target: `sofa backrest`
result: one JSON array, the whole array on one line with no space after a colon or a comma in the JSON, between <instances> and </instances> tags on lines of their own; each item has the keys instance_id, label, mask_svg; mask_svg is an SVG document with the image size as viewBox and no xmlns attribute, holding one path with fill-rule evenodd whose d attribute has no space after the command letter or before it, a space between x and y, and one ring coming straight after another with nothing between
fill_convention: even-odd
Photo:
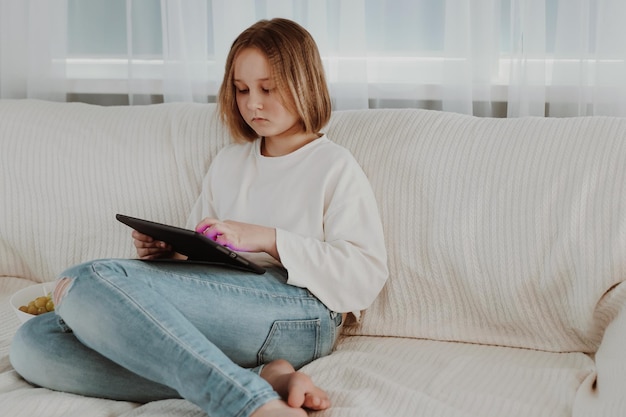
<instances>
[{"instance_id":1,"label":"sofa backrest","mask_svg":"<svg viewBox=\"0 0 626 417\"><path fill-rule=\"evenodd\" d=\"M623 282L626 278L626 119L596 117L561 119L489 119L416 109L335 112L326 131L331 139L351 150L368 174L378 200L388 249L390 278L378 300L365 312L360 326L345 329L350 334L395 336L460 341L558 351L595 351L607 321L626 298ZM129 229L113 218L119 212L183 226L212 157L229 141L215 115L213 105L183 103L132 107L109 107L24 100L0 102L0 276L21 277L35 281L51 281L69 265L97 258L135 256Z\"/></svg>"},{"instance_id":2,"label":"sofa backrest","mask_svg":"<svg viewBox=\"0 0 626 417\"><path fill-rule=\"evenodd\" d=\"M511 346L557 351L596 351L604 327L626 295L623 287L618 293L608 291L626 279L626 119L600 117L491 119L441 112L404 109L336 112L328 132L333 139L352 150L373 183L384 221L391 277L382 294L364 316L361 326L349 330L350 334L400 336Z\"/></svg>"},{"instance_id":3,"label":"sofa backrest","mask_svg":"<svg viewBox=\"0 0 626 417\"><path fill-rule=\"evenodd\" d=\"M1 207L0 216L0 276L17 276L40 282L52 280L66 268L73 264L97 258L136 256L128 227L116 221L115 216L117 212L183 226L200 189L200 184L212 157L229 139L224 135L214 113L214 106L197 104L173 104L125 107L103 107L77 103L56 103L32 100L0 101L0 164L2 171L0 182Z\"/></svg>"}]
</instances>

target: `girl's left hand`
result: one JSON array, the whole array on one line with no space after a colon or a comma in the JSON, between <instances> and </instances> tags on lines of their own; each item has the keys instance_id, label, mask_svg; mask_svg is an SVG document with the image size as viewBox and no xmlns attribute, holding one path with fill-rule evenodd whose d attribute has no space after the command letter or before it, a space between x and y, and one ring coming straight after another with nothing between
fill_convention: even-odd
<instances>
[{"instance_id":1,"label":"girl's left hand","mask_svg":"<svg viewBox=\"0 0 626 417\"><path fill-rule=\"evenodd\" d=\"M249 252L266 252L279 261L279 257L276 246L276 234L275 229L258 225L227 220L223 221L211 218L204 218L195 228L196 232L200 233L222 245L236 251Z\"/></svg>"}]
</instances>

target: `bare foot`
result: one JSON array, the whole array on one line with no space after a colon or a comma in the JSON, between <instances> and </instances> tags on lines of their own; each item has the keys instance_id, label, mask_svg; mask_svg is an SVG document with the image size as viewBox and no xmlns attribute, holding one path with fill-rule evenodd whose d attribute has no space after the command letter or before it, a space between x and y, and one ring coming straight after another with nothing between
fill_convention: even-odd
<instances>
[{"instance_id":1,"label":"bare foot","mask_svg":"<svg viewBox=\"0 0 626 417\"><path fill-rule=\"evenodd\" d=\"M293 408L288 405L284 401L280 400L273 400L260 407L255 411L251 415L251 417L306 417L307 415L306 411L301 408Z\"/></svg>"},{"instance_id":2,"label":"bare foot","mask_svg":"<svg viewBox=\"0 0 626 417\"><path fill-rule=\"evenodd\" d=\"M330 401L326 393L320 388L315 385L309 376L301 372L297 372L289 362L280 359L271 362L263 367L261 375L286 402L290 407L297 408L307 408L313 410L322 410L330 407Z\"/></svg>"}]
</instances>

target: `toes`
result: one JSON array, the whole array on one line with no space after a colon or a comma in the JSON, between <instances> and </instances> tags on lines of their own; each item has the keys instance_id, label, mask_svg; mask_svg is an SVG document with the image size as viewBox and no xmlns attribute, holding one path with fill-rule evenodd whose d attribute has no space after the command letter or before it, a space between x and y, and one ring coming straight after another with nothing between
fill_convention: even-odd
<instances>
[{"instance_id":1,"label":"toes","mask_svg":"<svg viewBox=\"0 0 626 417\"><path fill-rule=\"evenodd\" d=\"M318 397L311 394L306 394L304 403L304 407L312 409L318 409L318 408L321 404L321 399Z\"/></svg>"},{"instance_id":2,"label":"toes","mask_svg":"<svg viewBox=\"0 0 626 417\"><path fill-rule=\"evenodd\" d=\"M316 392L314 393L309 393L305 394L305 399L303 405L303 407L313 410L322 410L327 408L330 406L330 402L327 396L322 392Z\"/></svg>"},{"instance_id":3,"label":"toes","mask_svg":"<svg viewBox=\"0 0 626 417\"><path fill-rule=\"evenodd\" d=\"M292 407L297 408L305 406L306 396L307 396L306 392L306 388L304 385L296 384L292 384L289 390L288 395L287 401L288 405Z\"/></svg>"}]
</instances>

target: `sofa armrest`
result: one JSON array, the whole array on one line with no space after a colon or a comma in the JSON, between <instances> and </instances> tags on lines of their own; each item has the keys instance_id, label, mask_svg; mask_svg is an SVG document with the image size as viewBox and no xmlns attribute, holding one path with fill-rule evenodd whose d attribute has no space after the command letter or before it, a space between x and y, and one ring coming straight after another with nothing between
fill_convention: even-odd
<instances>
[{"instance_id":1,"label":"sofa armrest","mask_svg":"<svg viewBox=\"0 0 626 417\"><path fill-rule=\"evenodd\" d=\"M590 373L579 388L574 405L573 417L612 417L622 415L626 409L626 283L622 282L608 291L598 305L595 316L599 329L605 329L599 346L595 354L595 371Z\"/></svg>"}]
</instances>

